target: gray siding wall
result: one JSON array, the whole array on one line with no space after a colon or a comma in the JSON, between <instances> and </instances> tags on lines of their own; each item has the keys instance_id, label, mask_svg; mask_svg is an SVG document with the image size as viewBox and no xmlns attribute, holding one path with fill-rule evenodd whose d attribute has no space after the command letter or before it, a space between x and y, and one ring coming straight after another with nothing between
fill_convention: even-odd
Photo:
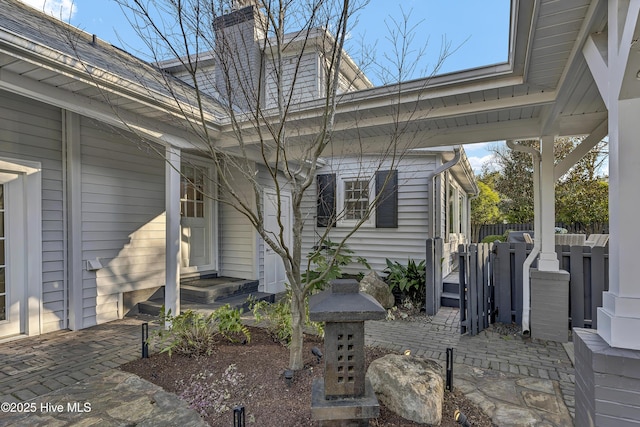
<instances>
[{"instance_id":1,"label":"gray siding wall","mask_svg":"<svg viewBox=\"0 0 640 427\"><path fill-rule=\"evenodd\" d=\"M215 69L213 65L208 66L199 66L196 76L198 87L199 90L215 98L221 97L216 88L214 79L215 73ZM192 76L186 71L182 70L171 73L175 76L193 87L194 84Z\"/></svg>"},{"instance_id":2,"label":"gray siding wall","mask_svg":"<svg viewBox=\"0 0 640 427\"><path fill-rule=\"evenodd\" d=\"M220 275L248 279L259 279L256 263L256 232L248 219L231 206L221 202L218 209L219 215L219 230L220 266L219 271ZM236 171L230 170L229 173L232 178L237 192L243 195L248 202L255 206L255 200L250 183Z\"/></svg>"},{"instance_id":3,"label":"gray siding wall","mask_svg":"<svg viewBox=\"0 0 640 427\"><path fill-rule=\"evenodd\" d=\"M398 170L398 228L379 228L363 226L348 240L347 246L354 251L354 256L365 257L373 269L380 273L384 270L386 258L406 264L408 258L419 260L425 259L425 241L428 236L428 195L427 176L435 168L434 156L407 157L393 168ZM303 254L308 253L319 240L319 236L326 229L316 227L316 188L314 184L309 190L304 200L304 211L306 215L303 244ZM376 165L366 166L368 158L333 159L317 173L336 173L339 181L341 175L359 171L363 175L373 175L376 168L382 170L390 169L388 161L380 166ZM330 233L329 238L335 242L344 237L351 228L338 225ZM356 273L364 269L359 264L344 268L345 273Z\"/></svg>"},{"instance_id":4,"label":"gray siding wall","mask_svg":"<svg viewBox=\"0 0 640 427\"><path fill-rule=\"evenodd\" d=\"M137 143L89 119L83 118L81 122L82 196L82 247L83 261L100 258L103 268L97 271L83 271L83 327L119 318L119 301L121 293L164 285L165 256L165 166L164 161L143 143Z\"/></svg>"},{"instance_id":5,"label":"gray siding wall","mask_svg":"<svg viewBox=\"0 0 640 427\"><path fill-rule=\"evenodd\" d=\"M43 275L42 294L42 313L43 333L65 328L65 290L64 233L63 210L63 183L61 137L61 110L20 96L0 91L0 115L2 123L0 130L0 156L10 158L40 162L42 166L42 226L43 236L42 271Z\"/></svg>"},{"instance_id":6,"label":"gray siding wall","mask_svg":"<svg viewBox=\"0 0 640 427\"><path fill-rule=\"evenodd\" d=\"M297 103L316 99L320 97L319 90L319 80L318 70L319 58L317 52L305 52L301 58L297 56L288 57L283 59L284 75L280 80L283 84L283 94L285 102L290 102ZM277 107L277 86L278 80L276 79L275 66L273 59L267 59L265 63L265 73L266 81L265 86L266 104L267 108L273 107ZM299 68L295 76L297 61L300 61ZM292 83L294 78L297 78L291 94Z\"/></svg>"}]
</instances>

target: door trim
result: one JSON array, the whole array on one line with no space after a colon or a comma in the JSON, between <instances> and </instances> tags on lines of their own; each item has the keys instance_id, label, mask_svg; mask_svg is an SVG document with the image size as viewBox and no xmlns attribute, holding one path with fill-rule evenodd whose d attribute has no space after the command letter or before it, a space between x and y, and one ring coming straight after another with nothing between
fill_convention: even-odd
<instances>
[{"instance_id":1,"label":"door trim","mask_svg":"<svg viewBox=\"0 0 640 427\"><path fill-rule=\"evenodd\" d=\"M206 198L206 210L209 214L207 219L209 230L207 238L207 243L209 247L209 263L201 266L180 267L180 274L188 276L197 273L217 270L219 265L219 239L218 226L219 222L218 213L218 193L217 178L215 169L215 165L205 159L199 157L183 154L181 161L181 167L184 165L190 165L208 170L208 175L212 178L208 183L214 187L205 191L213 197ZM182 235L182 225L181 227L180 235Z\"/></svg>"},{"instance_id":2,"label":"door trim","mask_svg":"<svg viewBox=\"0 0 640 427\"><path fill-rule=\"evenodd\" d=\"M262 261L263 268L261 273L261 277L263 285L264 292L271 292L267 289L266 276L266 272L267 264L266 266L267 251L268 245L262 239L262 244L263 248L262 253ZM289 200L289 213L288 211L289 224L291 228L291 222L293 217L292 210L292 194L288 191L280 190L280 194L288 196ZM266 206L267 202L267 196L270 195L277 196L277 192L272 188L264 188L263 193L263 206ZM289 240L288 244L290 248L292 247L293 237L291 229L289 236ZM263 212L263 217L267 218L266 217L266 212Z\"/></svg>"},{"instance_id":3,"label":"door trim","mask_svg":"<svg viewBox=\"0 0 640 427\"><path fill-rule=\"evenodd\" d=\"M42 313L43 309L42 292L42 183L41 164L37 162L0 157L0 170L19 175L18 179L22 179L22 194L12 195L12 197L21 196L23 203L17 213L22 212L20 217L11 219L22 222L21 234L25 240L19 244L18 253L11 253L9 260L12 272L11 276L24 278L25 287L23 296L24 305L21 314L21 334L30 335L39 335L42 331ZM21 236L11 235L12 240ZM7 250L8 253L13 251Z\"/></svg>"}]
</instances>

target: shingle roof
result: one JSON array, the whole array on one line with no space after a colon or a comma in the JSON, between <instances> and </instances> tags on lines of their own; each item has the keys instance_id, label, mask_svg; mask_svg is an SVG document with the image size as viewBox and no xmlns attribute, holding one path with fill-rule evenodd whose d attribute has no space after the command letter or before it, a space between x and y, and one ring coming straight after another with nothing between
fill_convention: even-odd
<instances>
[{"instance_id":1,"label":"shingle roof","mask_svg":"<svg viewBox=\"0 0 640 427\"><path fill-rule=\"evenodd\" d=\"M137 90L141 96L149 96L157 100L163 97L176 99L187 104L195 102L196 90L184 82L125 51L79 29L28 6L17 0L0 0L0 28L34 44L27 48L37 52L39 48L59 53L57 60L62 68L72 66L83 68L85 72L93 77L103 76L107 74L118 80L130 83L119 86L124 90ZM224 110L217 101L205 97L206 108L218 118Z\"/></svg>"}]
</instances>

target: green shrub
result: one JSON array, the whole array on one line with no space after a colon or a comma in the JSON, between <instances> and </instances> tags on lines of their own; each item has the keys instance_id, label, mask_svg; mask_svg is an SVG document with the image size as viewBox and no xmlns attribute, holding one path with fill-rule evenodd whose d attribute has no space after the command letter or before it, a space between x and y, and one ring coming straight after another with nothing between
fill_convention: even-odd
<instances>
[{"instance_id":1,"label":"green shrub","mask_svg":"<svg viewBox=\"0 0 640 427\"><path fill-rule=\"evenodd\" d=\"M507 241L506 240L504 236L505 235L487 235L489 236L485 236L482 240L481 243L492 243L496 241L503 242Z\"/></svg>"},{"instance_id":2,"label":"green shrub","mask_svg":"<svg viewBox=\"0 0 640 427\"><path fill-rule=\"evenodd\" d=\"M324 249L320 251L314 251L306 256L316 267L303 273L302 278L306 284L317 278L324 272L328 270L327 274L319 284L315 286L313 290L323 290L330 281L342 277L342 268L347 265L353 262L353 251L349 249L345 244L338 254L337 249L338 244L326 239L321 244ZM364 266L365 268L370 269L370 266L364 257L356 257L356 262ZM335 262L329 267L330 260L335 257Z\"/></svg>"},{"instance_id":3,"label":"green shrub","mask_svg":"<svg viewBox=\"0 0 640 427\"><path fill-rule=\"evenodd\" d=\"M426 267L424 259L417 264L413 259L408 260L407 266L386 259L387 268L383 271L387 274L386 280L392 291L396 288L400 291L402 295L409 298L420 306L424 305L426 297Z\"/></svg>"},{"instance_id":4,"label":"green shrub","mask_svg":"<svg viewBox=\"0 0 640 427\"><path fill-rule=\"evenodd\" d=\"M251 304L251 309L257 322L266 321L266 329L275 341L287 346L291 343L292 329L291 300L291 291L288 290L285 297L274 303L269 303L266 301L260 301ZM324 328L323 323L313 322L309 321L308 300L306 303L306 317L305 326L312 329L317 335L324 336Z\"/></svg>"},{"instance_id":5,"label":"green shrub","mask_svg":"<svg viewBox=\"0 0 640 427\"><path fill-rule=\"evenodd\" d=\"M215 310L210 316L216 323L218 332L228 340L234 342L245 340L249 342L251 338L250 333L246 326L242 324L241 317L242 311L238 308L233 308L228 304L225 305Z\"/></svg>"},{"instance_id":6,"label":"green shrub","mask_svg":"<svg viewBox=\"0 0 640 427\"><path fill-rule=\"evenodd\" d=\"M234 342L237 335L243 335L247 342L250 341L250 332L240 321L240 309L233 309L228 304L207 315L189 310L177 316L173 316L170 309L167 313L163 305L159 316L162 323L171 325L168 330L160 329L154 333L149 340L158 340L162 353L167 352L170 356L174 353L188 356L211 355L215 347L216 337L219 334Z\"/></svg>"}]
</instances>

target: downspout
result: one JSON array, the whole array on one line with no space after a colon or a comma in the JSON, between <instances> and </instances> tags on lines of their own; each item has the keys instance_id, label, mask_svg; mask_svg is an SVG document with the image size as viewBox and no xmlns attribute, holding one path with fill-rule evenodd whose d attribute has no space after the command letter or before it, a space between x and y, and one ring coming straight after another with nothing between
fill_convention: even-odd
<instances>
[{"instance_id":1,"label":"downspout","mask_svg":"<svg viewBox=\"0 0 640 427\"><path fill-rule=\"evenodd\" d=\"M508 140L506 145L512 150L521 152L531 154L533 158L533 181L534 203L534 245L532 251L523 263L523 301L522 330L523 334L530 334L530 269L531 265L540 252L541 244L541 218L540 207L541 203L540 186L540 168L541 156L540 152L532 147L525 146L517 144L514 141Z\"/></svg>"},{"instance_id":2,"label":"downspout","mask_svg":"<svg viewBox=\"0 0 640 427\"><path fill-rule=\"evenodd\" d=\"M428 217L431 238L435 238L436 227L435 226L435 177L446 171L456 165L461 159L461 148L454 148L454 158L438 167L428 175L427 179L429 196Z\"/></svg>"}]
</instances>

